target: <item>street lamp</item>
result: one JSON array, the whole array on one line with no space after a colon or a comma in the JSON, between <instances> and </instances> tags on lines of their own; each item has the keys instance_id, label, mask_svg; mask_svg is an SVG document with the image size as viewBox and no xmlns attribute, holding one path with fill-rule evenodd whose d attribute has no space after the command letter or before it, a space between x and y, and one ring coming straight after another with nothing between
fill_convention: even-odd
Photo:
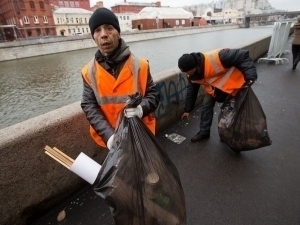
<instances>
[{"instance_id":1,"label":"street lamp","mask_svg":"<svg viewBox=\"0 0 300 225\"><path fill-rule=\"evenodd\" d=\"M158 17L158 13L157 11L156 19L157 29L158 29L159 18Z\"/></svg>"}]
</instances>

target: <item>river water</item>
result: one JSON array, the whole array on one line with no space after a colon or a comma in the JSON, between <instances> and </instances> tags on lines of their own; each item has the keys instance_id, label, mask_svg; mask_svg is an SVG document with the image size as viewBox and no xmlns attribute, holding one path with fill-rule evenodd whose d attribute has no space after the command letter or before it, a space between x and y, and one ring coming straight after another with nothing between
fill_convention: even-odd
<instances>
[{"instance_id":1,"label":"river water","mask_svg":"<svg viewBox=\"0 0 300 225\"><path fill-rule=\"evenodd\" d=\"M4 62L0 62L0 129L15 124L80 100L82 92L82 86L81 69L94 55L97 49L87 49L83 50L69 52ZM218 31L189 35L136 42L128 43L131 51L138 56L143 57L149 60L152 74L154 77L157 72L176 67L178 58L185 53L202 51L203 52L224 47L235 48L252 43L258 40L271 35L273 30L273 26L265 26Z\"/></svg>"}]
</instances>

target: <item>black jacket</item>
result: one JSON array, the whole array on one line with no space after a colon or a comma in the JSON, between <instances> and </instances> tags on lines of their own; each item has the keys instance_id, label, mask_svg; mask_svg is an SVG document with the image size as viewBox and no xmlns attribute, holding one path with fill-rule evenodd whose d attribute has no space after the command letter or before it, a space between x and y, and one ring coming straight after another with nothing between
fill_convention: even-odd
<instances>
[{"instance_id":1,"label":"black jacket","mask_svg":"<svg viewBox=\"0 0 300 225\"><path fill-rule=\"evenodd\" d=\"M220 60L222 64L225 68L235 67L240 70L243 74L246 81L251 80L257 80L257 75L256 68L252 59L251 59L247 50L237 49L222 49L219 53ZM200 84L194 83L193 84L189 79L189 83L187 87L187 93L185 103L185 112L191 112L194 108L200 86ZM199 65L200 63L197 77L202 78L204 77L203 70L204 72L204 55L201 53L196 53L199 57ZM217 90L217 95L227 95L220 90Z\"/></svg>"},{"instance_id":2,"label":"black jacket","mask_svg":"<svg viewBox=\"0 0 300 225\"><path fill-rule=\"evenodd\" d=\"M84 85L83 89L83 93L81 102L81 106L86 115L86 117L90 124L102 139L106 143L111 136L115 131L107 121L101 109L98 104L94 93L92 88L83 80ZM96 61L104 68L113 76L117 79L118 76L123 66L131 53L128 47L121 38L120 44L117 50L108 58L104 57L98 50L95 56ZM150 73L150 69L148 67L148 73L146 90L145 95L142 100L141 104L140 104L143 110L143 117L146 116L155 111L158 106L160 98L159 93L157 90Z\"/></svg>"}]
</instances>

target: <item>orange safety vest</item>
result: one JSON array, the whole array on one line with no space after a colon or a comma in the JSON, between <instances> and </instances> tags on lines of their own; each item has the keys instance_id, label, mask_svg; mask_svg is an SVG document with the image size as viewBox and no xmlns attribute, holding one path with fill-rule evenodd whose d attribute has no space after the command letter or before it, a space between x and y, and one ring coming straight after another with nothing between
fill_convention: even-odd
<instances>
[{"instance_id":1,"label":"orange safety vest","mask_svg":"<svg viewBox=\"0 0 300 225\"><path fill-rule=\"evenodd\" d=\"M204 79L201 80L201 84L207 93L212 95L214 94L214 90L212 86L221 90L226 93L234 95L238 89L242 87L245 82L244 75L237 68L233 67L228 69L223 67L218 54L220 50L215 50L204 54Z\"/></svg>"},{"instance_id":2,"label":"orange safety vest","mask_svg":"<svg viewBox=\"0 0 300 225\"><path fill-rule=\"evenodd\" d=\"M131 54L121 70L117 80L93 59L82 69L82 75L84 79L90 86L93 90L96 97L97 101L103 112L105 117L110 125L114 128L116 128L119 114L124 108L128 96L140 92L144 96L146 91L148 68L148 63L146 60L138 58ZM153 134L155 134L155 126L156 122L154 117L151 114L142 118L143 123L148 127ZM95 130L90 125L90 133L93 139L101 146L106 147L105 143Z\"/></svg>"}]
</instances>

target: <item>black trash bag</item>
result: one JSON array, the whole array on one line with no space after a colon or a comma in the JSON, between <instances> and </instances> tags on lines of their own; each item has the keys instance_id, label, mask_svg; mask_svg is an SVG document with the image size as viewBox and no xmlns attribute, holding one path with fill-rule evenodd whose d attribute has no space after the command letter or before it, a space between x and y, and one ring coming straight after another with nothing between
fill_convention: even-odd
<instances>
[{"instance_id":1,"label":"black trash bag","mask_svg":"<svg viewBox=\"0 0 300 225\"><path fill-rule=\"evenodd\" d=\"M218 120L218 130L220 138L223 141L233 150L237 152L257 149L263 147L271 145L272 141L270 139L267 128L266 117L259 101L256 96L251 87L247 88L243 88L234 96L229 96L222 105Z\"/></svg>"},{"instance_id":2,"label":"black trash bag","mask_svg":"<svg viewBox=\"0 0 300 225\"><path fill-rule=\"evenodd\" d=\"M128 118L120 114L120 121L115 133L114 142L112 148L106 158L99 173L98 179L95 183L94 190L97 195L101 196L110 207L113 218L116 225L182 225L186 224L186 211L184 195L178 171L166 153L160 146L152 133L142 122L138 117ZM135 107L140 104L142 97L138 92L136 95L130 96L130 100L127 102L126 107Z\"/></svg>"}]
</instances>

